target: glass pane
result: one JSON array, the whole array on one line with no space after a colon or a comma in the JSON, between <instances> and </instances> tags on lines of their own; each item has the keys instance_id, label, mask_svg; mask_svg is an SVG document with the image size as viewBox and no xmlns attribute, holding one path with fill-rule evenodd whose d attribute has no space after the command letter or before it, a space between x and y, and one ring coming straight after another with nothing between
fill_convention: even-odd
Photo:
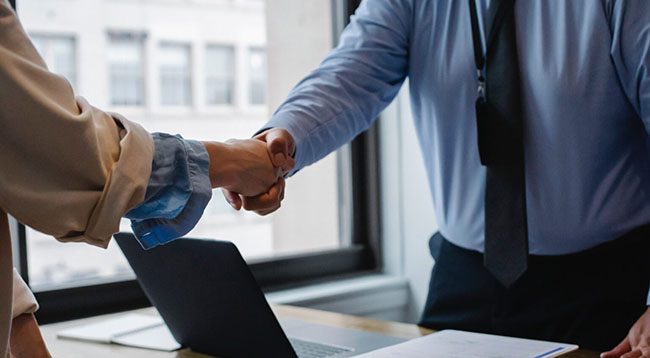
<instances>
[{"instance_id":1,"label":"glass pane","mask_svg":"<svg viewBox=\"0 0 650 358\"><path fill-rule=\"evenodd\" d=\"M264 49L256 48L251 48L249 52L249 63L250 85L250 103L254 105L261 105L266 103L266 72L267 68L266 61L266 54Z\"/></svg>"},{"instance_id":2,"label":"glass pane","mask_svg":"<svg viewBox=\"0 0 650 358\"><path fill-rule=\"evenodd\" d=\"M81 74L76 81L76 91L94 105L108 111L115 111L153 131L182 134L186 138L223 141L232 138L248 138L260 129L296 83L318 65L332 46L331 2L294 0L292 6L269 7L261 0L212 1L202 0L173 1L151 0L128 1L92 0L93 6L81 6L68 0L20 0L18 12L28 32L32 34L51 69ZM199 224L188 236L234 241L246 259L262 258L340 248L349 244L349 201L348 170L338 171L347 156L334 153L317 164L304 169L289 181L281 210L266 217L232 210L217 190ZM122 279L132 274L115 243L104 250L84 244L63 244L44 234L29 229L27 238L29 272L32 285L36 290ZM66 44L50 40L66 33ZM214 105L231 106L229 111L215 111ZM121 229L130 230L129 222L124 221Z\"/></svg>"},{"instance_id":3,"label":"glass pane","mask_svg":"<svg viewBox=\"0 0 650 358\"><path fill-rule=\"evenodd\" d=\"M76 76L76 53L75 49L76 45L74 38L68 36L32 34L31 36L37 50L46 61L50 70L64 77L70 82L72 86L75 86L77 81Z\"/></svg>"},{"instance_id":4,"label":"glass pane","mask_svg":"<svg viewBox=\"0 0 650 358\"><path fill-rule=\"evenodd\" d=\"M209 45L206 49L205 65L206 83L206 100L209 105L216 105L233 104L234 84L235 69L234 62L234 48L231 46L223 46Z\"/></svg>"},{"instance_id":5,"label":"glass pane","mask_svg":"<svg viewBox=\"0 0 650 358\"><path fill-rule=\"evenodd\" d=\"M107 55L108 59L110 91L110 104L118 106L136 106L144 104L144 67L143 54L144 36L134 33L108 33L108 51Z\"/></svg>"},{"instance_id":6,"label":"glass pane","mask_svg":"<svg viewBox=\"0 0 650 358\"><path fill-rule=\"evenodd\" d=\"M51 38L51 49L53 58L54 68L71 82L74 83L76 66L75 55L75 44L73 39L64 37L62 38Z\"/></svg>"},{"instance_id":7,"label":"glass pane","mask_svg":"<svg viewBox=\"0 0 650 358\"><path fill-rule=\"evenodd\" d=\"M164 105L179 105L186 106L191 104L191 76L190 49L189 45L173 44L162 44L159 49L160 73L161 95L161 103Z\"/></svg>"}]
</instances>

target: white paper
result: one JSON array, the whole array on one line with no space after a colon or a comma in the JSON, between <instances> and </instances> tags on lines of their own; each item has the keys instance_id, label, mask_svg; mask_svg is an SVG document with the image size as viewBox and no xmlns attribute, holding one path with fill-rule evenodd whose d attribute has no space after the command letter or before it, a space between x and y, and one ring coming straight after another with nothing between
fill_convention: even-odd
<instances>
[{"instance_id":1,"label":"white paper","mask_svg":"<svg viewBox=\"0 0 650 358\"><path fill-rule=\"evenodd\" d=\"M165 351L174 351L181 348L181 346L174 338L166 325L162 324L162 325L157 326L112 338L112 342L118 344L135 347L149 349Z\"/></svg>"},{"instance_id":2,"label":"white paper","mask_svg":"<svg viewBox=\"0 0 650 358\"><path fill-rule=\"evenodd\" d=\"M370 357L374 358L391 357L409 358L422 357L461 358L552 358L579 348L575 345L524 339L450 330L443 331L364 354L357 357Z\"/></svg>"},{"instance_id":3,"label":"white paper","mask_svg":"<svg viewBox=\"0 0 650 358\"><path fill-rule=\"evenodd\" d=\"M154 316L138 314L129 314L116 318L110 319L100 322L81 326L64 330L58 332L58 337L88 341L106 343L110 343L114 337L156 326L164 324L163 320L158 316Z\"/></svg>"}]
</instances>

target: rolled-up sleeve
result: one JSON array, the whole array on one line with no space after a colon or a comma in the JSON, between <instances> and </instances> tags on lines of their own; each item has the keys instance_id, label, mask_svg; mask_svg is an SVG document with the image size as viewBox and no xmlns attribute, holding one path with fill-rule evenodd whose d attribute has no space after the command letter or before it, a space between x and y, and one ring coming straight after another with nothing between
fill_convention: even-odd
<instances>
[{"instance_id":1,"label":"rolled-up sleeve","mask_svg":"<svg viewBox=\"0 0 650 358\"><path fill-rule=\"evenodd\" d=\"M36 300L33 294L29 288L26 284L14 268L13 275L13 295L12 318L16 318L18 316L22 314L29 313L34 313L38 309L38 305Z\"/></svg>"},{"instance_id":2,"label":"rolled-up sleeve","mask_svg":"<svg viewBox=\"0 0 650 358\"><path fill-rule=\"evenodd\" d=\"M7 1L0 1L0 109L0 207L23 223L63 241L80 241L103 247L107 246L113 233L119 231L120 220L126 213L144 200L153 160L154 144L150 134L144 128L116 114L106 112L94 107L84 99L75 95L71 86L65 79L50 72L32 44Z\"/></svg>"},{"instance_id":3,"label":"rolled-up sleeve","mask_svg":"<svg viewBox=\"0 0 650 358\"><path fill-rule=\"evenodd\" d=\"M186 234L194 227L202 215L212 195L211 185L209 175L209 156L204 146L201 142L183 139L179 134L175 136L161 133L153 133L155 150L151 174L144 202L127 213L126 217L131 219L133 232L143 248L148 249L171 241Z\"/></svg>"}]
</instances>

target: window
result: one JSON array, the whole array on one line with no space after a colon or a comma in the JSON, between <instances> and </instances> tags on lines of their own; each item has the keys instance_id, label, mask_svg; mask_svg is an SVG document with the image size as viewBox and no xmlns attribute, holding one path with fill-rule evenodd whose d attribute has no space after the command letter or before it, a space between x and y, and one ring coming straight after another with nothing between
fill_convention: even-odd
<instances>
[{"instance_id":1,"label":"window","mask_svg":"<svg viewBox=\"0 0 650 358\"><path fill-rule=\"evenodd\" d=\"M210 105L232 105L234 101L235 75L235 54L233 46L227 46L207 45L205 53L205 66L206 88L206 102Z\"/></svg>"},{"instance_id":2,"label":"window","mask_svg":"<svg viewBox=\"0 0 650 358\"><path fill-rule=\"evenodd\" d=\"M164 105L179 106L187 106L191 104L192 98L192 86L191 63L190 46L186 44L180 44L164 43L160 45L158 57L160 64L161 103Z\"/></svg>"},{"instance_id":3,"label":"window","mask_svg":"<svg viewBox=\"0 0 650 358\"><path fill-rule=\"evenodd\" d=\"M76 86L77 80L76 45L75 38L71 36L48 35L36 34L30 34L35 46L39 53L44 59L48 65L48 68L53 72L65 77L73 87Z\"/></svg>"},{"instance_id":4,"label":"window","mask_svg":"<svg viewBox=\"0 0 650 358\"><path fill-rule=\"evenodd\" d=\"M108 62L110 94L110 104L116 106L142 106L144 103L145 84L144 77L144 52L143 48L145 36L143 34L110 32L108 35L108 52L107 54Z\"/></svg>"},{"instance_id":5,"label":"window","mask_svg":"<svg viewBox=\"0 0 650 358\"><path fill-rule=\"evenodd\" d=\"M232 138L247 138L260 129L295 84L319 63L334 45L339 26L347 17L342 8L347 1L340 0L308 2L291 0L277 7L270 1L175 1L146 0L123 2L100 0L106 12L132 14L119 18L120 28L139 29L135 32L105 31L116 25L104 12L95 12L64 0L17 0L18 12L25 27L32 33L66 29L77 39L78 72L86 75L77 80L82 95L99 108L118 111L152 131L182 134L186 138L223 141ZM229 240L237 245L264 289L337 275L376 269L376 192L372 135L361 135L352 145L332 154L289 180L282 210L267 217L232 210L217 190L199 225L186 236ZM61 244L45 234L22 227L18 247L22 271L40 301L39 321L45 322L143 305L146 301L118 247L113 243L103 250L84 244ZM210 111L208 106L234 106L234 111ZM147 104L148 99L154 104L145 111L127 108ZM240 110L239 104L256 106L254 111ZM192 107L192 111L175 111L173 107ZM124 231L131 230L126 220L120 228ZM188 20L179 22L179 13Z\"/></svg>"},{"instance_id":6,"label":"window","mask_svg":"<svg viewBox=\"0 0 650 358\"><path fill-rule=\"evenodd\" d=\"M267 67L266 62L266 53L264 49L258 48L251 48L249 51L249 57L248 61L250 78L249 85L249 99L251 104L256 105L262 105L266 103L266 71Z\"/></svg>"}]
</instances>

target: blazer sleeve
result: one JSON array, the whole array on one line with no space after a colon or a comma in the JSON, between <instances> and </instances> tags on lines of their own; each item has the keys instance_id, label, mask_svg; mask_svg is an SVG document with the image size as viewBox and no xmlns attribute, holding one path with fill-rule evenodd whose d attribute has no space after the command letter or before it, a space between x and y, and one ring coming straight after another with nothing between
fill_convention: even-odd
<instances>
[{"instance_id":1,"label":"blazer sleeve","mask_svg":"<svg viewBox=\"0 0 650 358\"><path fill-rule=\"evenodd\" d=\"M112 234L119 230L120 217L144 200L153 160L154 145L150 134L138 125L116 114L109 114L92 106L84 99L75 95L70 85L65 79L50 72L30 41L7 0L0 1L0 207L27 225L64 241L81 241L106 248Z\"/></svg>"},{"instance_id":2,"label":"blazer sleeve","mask_svg":"<svg viewBox=\"0 0 650 358\"><path fill-rule=\"evenodd\" d=\"M22 314L29 313L34 313L38 309L38 305L36 300L33 294L14 268L13 275L13 297L12 318L16 318L18 316Z\"/></svg>"}]
</instances>

